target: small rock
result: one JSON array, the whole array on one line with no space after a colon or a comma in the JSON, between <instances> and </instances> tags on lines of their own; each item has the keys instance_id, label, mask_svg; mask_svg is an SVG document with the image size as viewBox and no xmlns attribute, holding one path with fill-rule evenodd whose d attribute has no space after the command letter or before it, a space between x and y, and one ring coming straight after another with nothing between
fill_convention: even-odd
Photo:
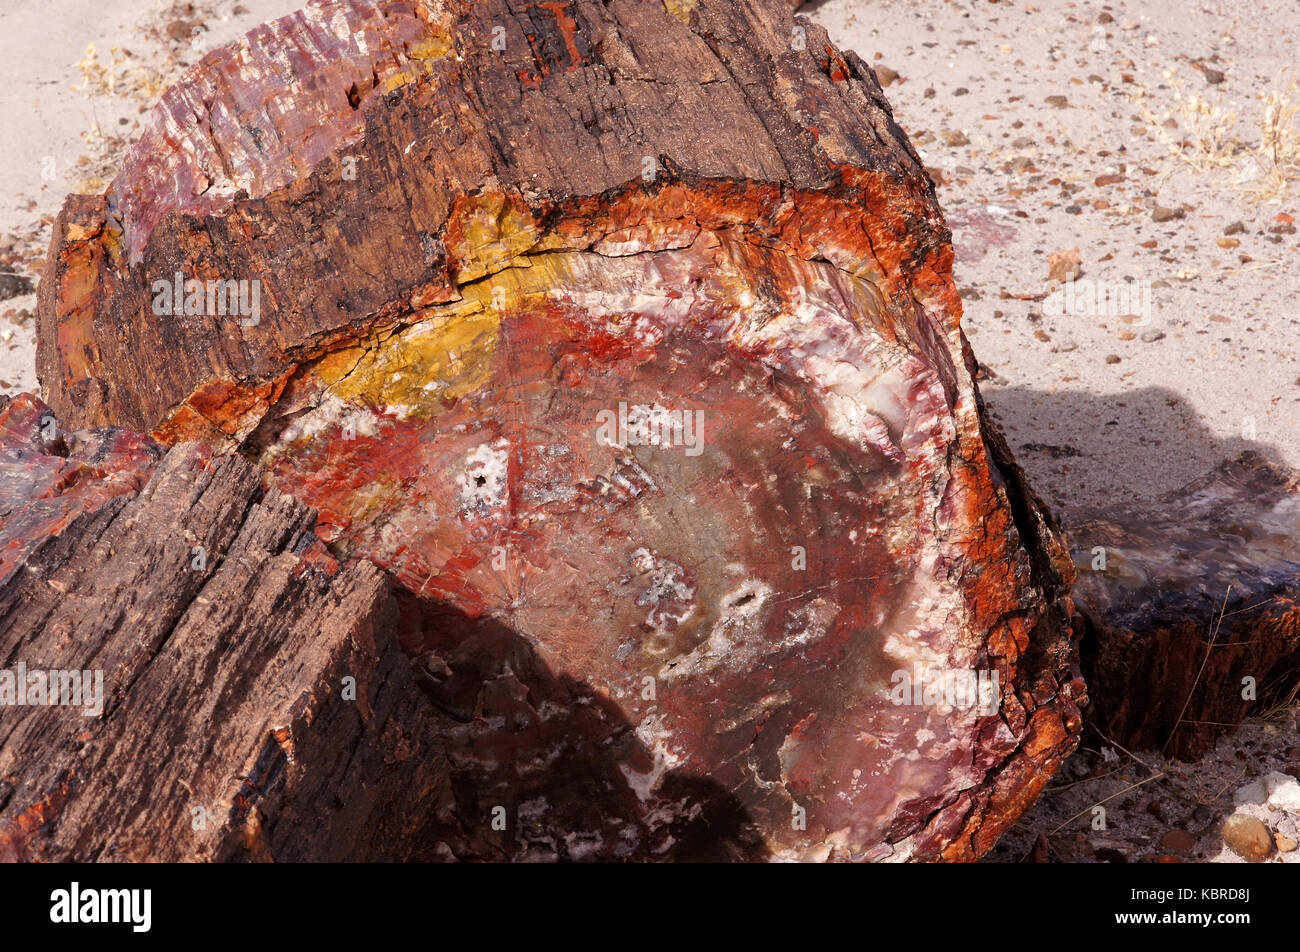
<instances>
[{"instance_id":1,"label":"small rock","mask_svg":"<svg viewBox=\"0 0 1300 952\"><path fill-rule=\"evenodd\" d=\"M1140 341L1144 343L1152 343L1164 339L1166 335L1162 331L1156 330L1146 330L1140 336Z\"/></svg>"},{"instance_id":2,"label":"small rock","mask_svg":"<svg viewBox=\"0 0 1300 952\"><path fill-rule=\"evenodd\" d=\"M1185 213L1181 207L1171 208L1164 207L1157 204L1153 207L1152 218L1154 222L1161 223L1183 218Z\"/></svg>"},{"instance_id":3,"label":"small rock","mask_svg":"<svg viewBox=\"0 0 1300 952\"><path fill-rule=\"evenodd\" d=\"M1240 221L1235 221L1224 228L1223 233L1225 236L1229 236L1239 234L1245 231L1244 223Z\"/></svg>"},{"instance_id":4,"label":"small rock","mask_svg":"<svg viewBox=\"0 0 1300 952\"><path fill-rule=\"evenodd\" d=\"M165 28L165 32L168 37L174 41L181 42L188 41L192 37L194 28L197 24L181 19L176 19L168 23Z\"/></svg>"},{"instance_id":5,"label":"small rock","mask_svg":"<svg viewBox=\"0 0 1300 952\"><path fill-rule=\"evenodd\" d=\"M887 66L881 65L876 65L875 71L878 81L882 87L887 87L900 80L900 74L895 70Z\"/></svg>"},{"instance_id":6,"label":"small rock","mask_svg":"<svg viewBox=\"0 0 1300 952\"><path fill-rule=\"evenodd\" d=\"M1233 796L1235 805L1265 805L1294 814L1300 814L1300 784L1288 774L1274 771L1238 789Z\"/></svg>"},{"instance_id":7,"label":"small rock","mask_svg":"<svg viewBox=\"0 0 1300 952\"><path fill-rule=\"evenodd\" d=\"M1186 831L1176 829L1165 832L1160 841L1162 848L1168 851L1176 853L1190 853L1196 846L1196 837Z\"/></svg>"},{"instance_id":8,"label":"small rock","mask_svg":"<svg viewBox=\"0 0 1300 952\"><path fill-rule=\"evenodd\" d=\"M15 297L32 293L34 289L31 281L23 276L11 273L0 273L0 300L5 300Z\"/></svg>"},{"instance_id":9,"label":"small rock","mask_svg":"<svg viewBox=\"0 0 1300 952\"><path fill-rule=\"evenodd\" d=\"M927 99L934 98L936 94L936 90L932 87L927 87L923 93L923 98Z\"/></svg>"},{"instance_id":10,"label":"small rock","mask_svg":"<svg viewBox=\"0 0 1300 952\"><path fill-rule=\"evenodd\" d=\"M1063 109L1069 105L1067 97L1063 95L1052 95L1045 98L1044 102L1054 108Z\"/></svg>"},{"instance_id":11,"label":"small rock","mask_svg":"<svg viewBox=\"0 0 1300 952\"><path fill-rule=\"evenodd\" d=\"M1239 239L1231 237L1220 237L1216 242L1218 246L1227 249L1238 247L1240 243Z\"/></svg>"},{"instance_id":12,"label":"small rock","mask_svg":"<svg viewBox=\"0 0 1300 952\"><path fill-rule=\"evenodd\" d=\"M1275 772L1269 775L1269 792L1267 802L1270 807L1288 812L1294 815L1300 815L1300 784L1290 775Z\"/></svg>"},{"instance_id":13,"label":"small rock","mask_svg":"<svg viewBox=\"0 0 1300 952\"><path fill-rule=\"evenodd\" d=\"M969 94L969 89L965 87L957 87L952 94L955 96L961 96Z\"/></svg>"},{"instance_id":14,"label":"small rock","mask_svg":"<svg viewBox=\"0 0 1300 952\"><path fill-rule=\"evenodd\" d=\"M969 144L969 140L967 136L959 130L943 130L940 135L945 144L951 147L963 146Z\"/></svg>"},{"instance_id":15,"label":"small rock","mask_svg":"<svg viewBox=\"0 0 1300 952\"><path fill-rule=\"evenodd\" d=\"M1121 358L1117 355L1113 354L1110 354L1106 356L1105 360L1107 364L1117 364L1121 362Z\"/></svg>"},{"instance_id":16,"label":"small rock","mask_svg":"<svg viewBox=\"0 0 1300 952\"><path fill-rule=\"evenodd\" d=\"M1275 843L1279 852L1287 853L1295 851L1300 844L1294 839L1279 832L1275 837Z\"/></svg>"},{"instance_id":17,"label":"small rock","mask_svg":"<svg viewBox=\"0 0 1300 952\"><path fill-rule=\"evenodd\" d=\"M1051 860L1050 855L1050 846L1045 834L1039 833L1030 854L1029 861L1033 863L1049 863Z\"/></svg>"},{"instance_id":18,"label":"small rock","mask_svg":"<svg viewBox=\"0 0 1300 952\"><path fill-rule=\"evenodd\" d=\"M1053 281L1064 284L1075 280L1082 274L1081 263L1077 248L1049 253L1049 270L1048 281Z\"/></svg>"},{"instance_id":19,"label":"small rock","mask_svg":"<svg viewBox=\"0 0 1300 952\"><path fill-rule=\"evenodd\" d=\"M1251 862L1261 862L1269 856L1273 847L1272 835L1266 825L1255 817L1240 813L1236 813L1225 820L1222 833L1224 844L1235 853Z\"/></svg>"},{"instance_id":20,"label":"small rock","mask_svg":"<svg viewBox=\"0 0 1300 952\"><path fill-rule=\"evenodd\" d=\"M1077 349L1077 342L1071 339L1067 339L1057 345L1056 350L1063 352L1071 352Z\"/></svg>"},{"instance_id":21,"label":"small rock","mask_svg":"<svg viewBox=\"0 0 1300 952\"><path fill-rule=\"evenodd\" d=\"M1194 63L1193 66L1199 70L1210 85L1217 85L1223 83L1225 79L1225 74L1221 71L1212 68L1199 63Z\"/></svg>"},{"instance_id":22,"label":"small rock","mask_svg":"<svg viewBox=\"0 0 1300 952\"><path fill-rule=\"evenodd\" d=\"M1103 11L1097 15L1097 22L1101 24L1108 24L1114 22L1114 16L1107 11Z\"/></svg>"}]
</instances>

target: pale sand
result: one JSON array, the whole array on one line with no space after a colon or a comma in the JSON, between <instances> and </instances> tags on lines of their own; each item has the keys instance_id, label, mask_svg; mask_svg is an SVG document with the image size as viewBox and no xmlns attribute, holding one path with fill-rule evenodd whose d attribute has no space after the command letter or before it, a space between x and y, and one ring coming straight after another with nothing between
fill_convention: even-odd
<instances>
[{"instance_id":1,"label":"pale sand","mask_svg":"<svg viewBox=\"0 0 1300 952\"><path fill-rule=\"evenodd\" d=\"M1300 18L1294 1L1074 3L1050 0L1033 3L829 0L811 9L837 43L898 71L904 79L885 89L898 122L914 137L923 132L935 137L920 146L926 162L951 180L938 193L955 235L957 284L968 294L964 324L978 359L998 376L982 389L1033 483L1061 511L1096 504L1139 505L1187 482L1249 446L1291 466L1300 465L1300 234L1283 235L1276 244L1261 233L1280 212L1300 218L1300 188L1272 200L1255 200L1232 183L1253 162L1243 155L1229 168L1198 174L1140 128L1143 107L1162 117L1175 109L1173 88L1163 71L1173 68L1193 91L1253 119L1262 109L1255 97L1283 67L1300 65ZM1050 252L1078 247L1085 279L1152 281L1153 323L1144 328L1105 316L1029 319L1043 304L1000 297L1044 293ZM1180 220L1158 225L1151 218L1154 204L1196 206ZM1216 55L1225 81L1213 86L1188 63ZM1216 245L1226 225L1239 220L1247 227L1234 250ZM962 132L970 144L951 147L938 137L945 131ZM1095 185L1098 176L1117 172L1127 165L1125 182ZM1259 136L1244 118L1236 132L1249 145ZM1053 94L1068 97L1066 109L1044 103ZM1018 171L1009 164L1021 156L1037 168ZM1132 100L1141 87L1152 100L1145 108ZM1145 329L1166 334L1156 342L1141 341ZM1109 11L1115 22L1098 24L1100 12ZM1055 179L1079 190L1067 197ZM1240 252L1256 259L1242 266Z\"/></svg>"}]
</instances>

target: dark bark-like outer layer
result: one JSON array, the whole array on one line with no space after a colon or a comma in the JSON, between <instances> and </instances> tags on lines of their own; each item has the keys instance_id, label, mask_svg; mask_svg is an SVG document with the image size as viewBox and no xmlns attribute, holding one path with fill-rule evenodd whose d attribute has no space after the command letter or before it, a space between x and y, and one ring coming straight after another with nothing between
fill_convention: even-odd
<instances>
[{"instance_id":1,"label":"dark bark-like outer layer","mask_svg":"<svg viewBox=\"0 0 1300 952\"><path fill-rule=\"evenodd\" d=\"M1076 741L1082 697L1067 620L1070 565L1055 527L979 410L951 272L952 247L929 178L893 117L871 69L855 55L834 50L823 31L770 0L417 3L330 0L255 31L243 45L216 52L168 93L105 197L73 197L59 217L40 294L38 367L50 404L76 426L129 423L167 442L195 438L241 446L322 378L323 359L434 316L479 280L543 252L624 255L683 248L681 233L703 233L802 262L827 262L870 289L859 304L896 348L924 359L951 428L934 519L948 581L960 590L964 616L941 649L998 669L1004 681L1000 712L970 733L963 781L952 775L872 821L885 829L883 843L820 841L805 849L776 832L771 847L795 854L973 859L1026 807ZM152 285L177 273L189 278L262 281L260 323L155 315ZM344 541L355 512L339 519Z\"/></svg>"},{"instance_id":2,"label":"dark bark-like outer layer","mask_svg":"<svg viewBox=\"0 0 1300 952\"><path fill-rule=\"evenodd\" d=\"M195 443L164 449L122 429L56 432L39 401L26 395L0 402L0 667L12 681L0 713L0 861L431 860L439 840L456 842L446 808L451 799L450 770L433 720L395 636L396 607L382 572L364 561L340 566L311 532L316 514L275 489L264 493L258 471L239 456L215 456ZM54 670L102 676L101 704L57 681L61 704L48 705L43 672ZM37 677L19 697L17 679Z\"/></svg>"}]
</instances>

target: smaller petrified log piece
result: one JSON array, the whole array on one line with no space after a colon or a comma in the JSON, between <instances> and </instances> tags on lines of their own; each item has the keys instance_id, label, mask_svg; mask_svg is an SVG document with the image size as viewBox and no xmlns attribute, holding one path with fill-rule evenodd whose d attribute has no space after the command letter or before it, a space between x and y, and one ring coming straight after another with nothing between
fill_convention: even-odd
<instances>
[{"instance_id":1,"label":"smaller petrified log piece","mask_svg":"<svg viewBox=\"0 0 1300 952\"><path fill-rule=\"evenodd\" d=\"M383 574L367 562L339 566L312 533L315 513L274 490L263 494L258 473L239 457L212 458L201 446L185 443L168 452L122 429L57 434L47 407L26 395L0 408L0 792L0 860L320 860L411 859L428 857L436 814L448 794L444 760L405 659L391 633L395 610ZM348 678L355 678L355 700L347 699Z\"/></svg>"},{"instance_id":2,"label":"smaller petrified log piece","mask_svg":"<svg viewBox=\"0 0 1300 952\"><path fill-rule=\"evenodd\" d=\"M1300 480L1255 453L1246 453L1163 499L1153 514L1116 516L1112 511L1085 514L1071 531L1079 571L1074 597L1086 628L1082 649L1084 670L1093 704L1089 716L1106 736L1132 749L1159 749L1188 760L1205 754L1225 728L1287 696L1295 689L1300 661Z\"/></svg>"}]
</instances>

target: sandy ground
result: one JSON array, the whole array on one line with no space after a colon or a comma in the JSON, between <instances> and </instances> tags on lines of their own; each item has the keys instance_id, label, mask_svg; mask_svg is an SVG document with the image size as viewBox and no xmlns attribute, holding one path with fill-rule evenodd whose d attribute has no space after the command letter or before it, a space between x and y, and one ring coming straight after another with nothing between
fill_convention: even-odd
<instances>
[{"instance_id":1,"label":"sandy ground","mask_svg":"<svg viewBox=\"0 0 1300 952\"><path fill-rule=\"evenodd\" d=\"M1248 447L1300 468L1300 238L1300 187L1284 181L1259 124L1282 70L1297 67L1300 29L1294 0L1109 2L945 0L821 0L805 8L837 41L882 69L893 111L932 169L954 236L965 326L981 364L984 394L1037 488L1062 514L1101 503L1134 512ZM32 295L21 284L39 274L53 217L67 191L101 191L149 105L200 53L298 5L298 0L6 0L0 11L0 111L7 134L0 138L0 245L0 287L0 393L35 388ZM1248 785L1269 774L1300 774L1295 708L1246 724L1196 767L1168 763L1150 753L1120 751L1092 735L1022 823L1000 845L992 859L1142 860L1156 857L1237 861L1218 836L1223 817L1236 809L1263 818L1282 844L1300 835L1288 810L1252 800ZM1113 309L1089 307L1081 289L1138 291ZM1075 300L1054 313L1055 277L1074 280ZM1102 801L1108 810L1106 829L1096 829L1092 807ZM1273 861L1300 857L1300 852L1274 852Z\"/></svg>"},{"instance_id":2,"label":"sandy ground","mask_svg":"<svg viewBox=\"0 0 1300 952\"><path fill-rule=\"evenodd\" d=\"M234 39L263 20L286 14L301 5L297 0L5 0L0 6L0 116L5 132L0 141L0 269L11 271L35 284L48 246L51 224L67 192L101 192L111 178L123 152L138 133L143 113L157 101L158 95L206 50ZM22 292L21 282L0 276L0 393L38 389L34 369L34 295Z\"/></svg>"},{"instance_id":3,"label":"sandy ground","mask_svg":"<svg viewBox=\"0 0 1300 952\"><path fill-rule=\"evenodd\" d=\"M1037 487L1062 511L1098 503L1139 505L1180 486L1248 446L1293 466L1300 465L1300 299L1300 240L1289 217L1300 217L1300 189L1270 189L1256 153L1263 94L1283 69L1300 67L1300 20L1294 0L1235 2L939 2L935 0L827 0L811 9L836 42L900 74L886 90L898 120L942 179L939 195L955 236L956 275L965 299L965 329L990 377L982 389ZM1076 249L1085 282L1150 281L1149 322L1105 314L1051 315L1049 302L1032 300L1047 292L1050 254ZM1182 216L1163 222L1152 220L1157 206Z\"/></svg>"}]
</instances>

